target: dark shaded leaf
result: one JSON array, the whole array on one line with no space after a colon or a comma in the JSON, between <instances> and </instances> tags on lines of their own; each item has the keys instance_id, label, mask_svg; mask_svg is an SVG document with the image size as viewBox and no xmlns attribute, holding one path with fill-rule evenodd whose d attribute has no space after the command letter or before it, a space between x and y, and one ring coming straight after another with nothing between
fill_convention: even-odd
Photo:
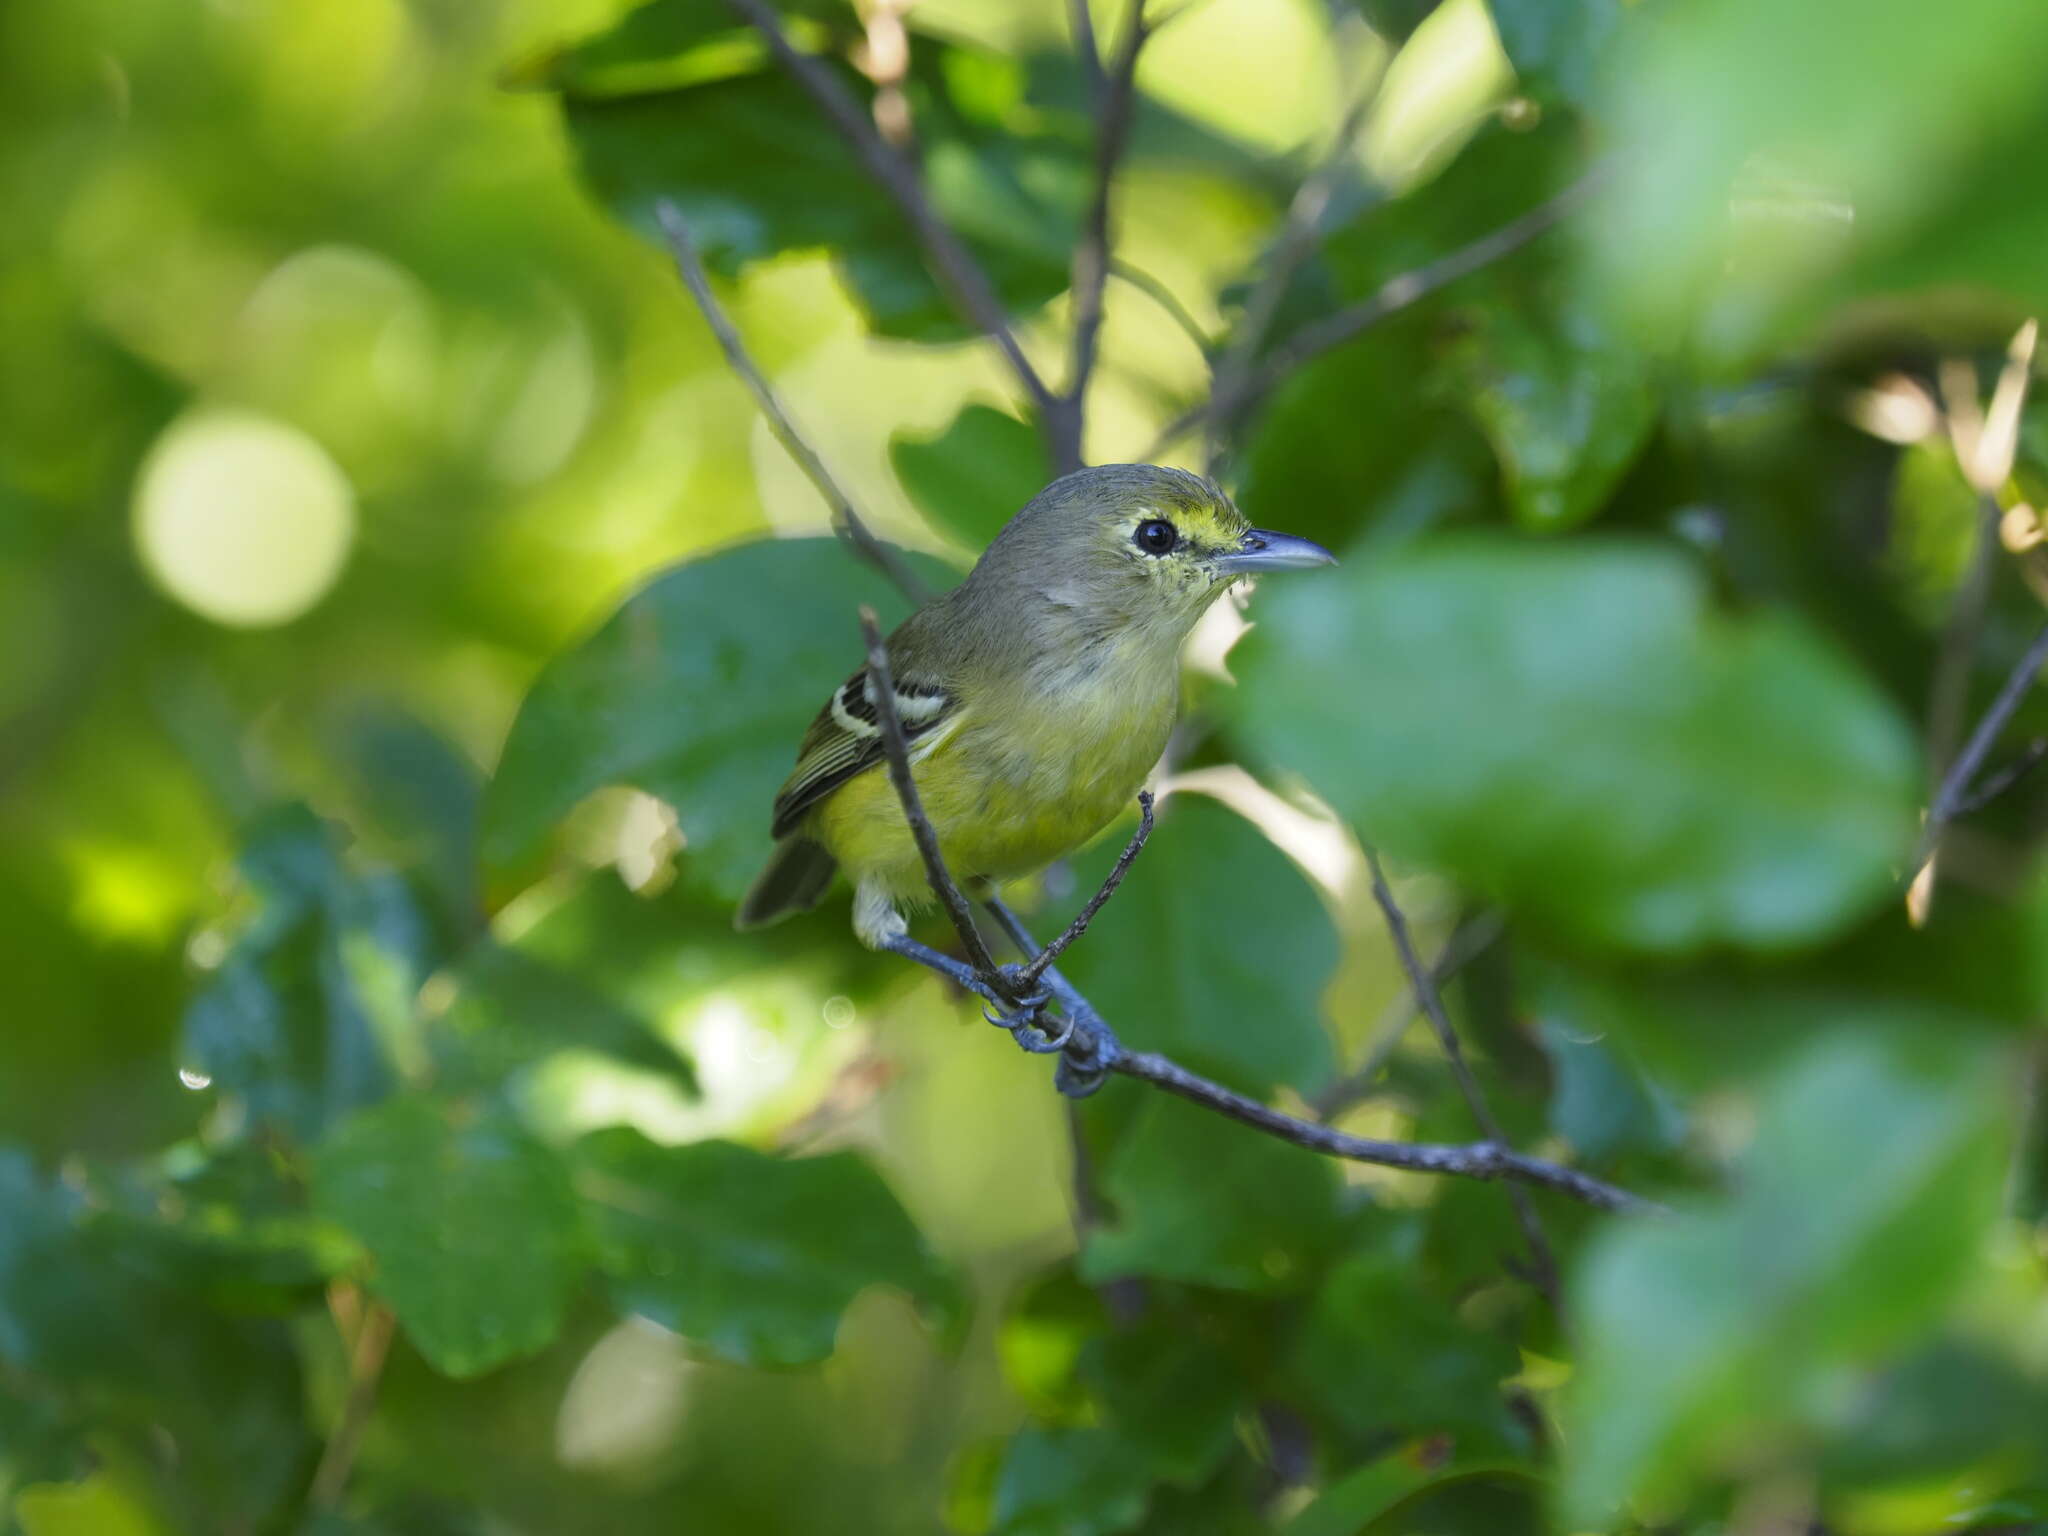
<instances>
[{"instance_id":1,"label":"dark shaded leaf","mask_svg":"<svg viewBox=\"0 0 2048 1536\"><path fill-rule=\"evenodd\" d=\"M1330 1243L1336 1229L1336 1173L1327 1160L1166 1096L1156 1094L1143 1104L1102 1172L1102 1186L1118 1215L1114 1223L1092 1230L1079 1267L1083 1277L1094 1282L1138 1274L1252 1292L1288 1290L1300 1285L1310 1263Z\"/></svg>"},{"instance_id":2,"label":"dark shaded leaf","mask_svg":"<svg viewBox=\"0 0 2048 1536\"><path fill-rule=\"evenodd\" d=\"M1523 91L1543 103L1565 101L1583 107L1591 97L1604 60L1628 11L1626 0L1489 0L1496 29Z\"/></svg>"},{"instance_id":3,"label":"dark shaded leaf","mask_svg":"<svg viewBox=\"0 0 2048 1536\"><path fill-rule=\"evenodd\" d=\"M353 873L343 865L326 826L301 806L276 815L253 835L238 864L256 911L210 983L191 1003L184 1020L184 1064L245 1098L250 1115L310 1140L341 1114L382 1097L394 1084L394 1064L414 1047L414 997L434 961L434 943L409 887L390 872Z\"/></svg>"},{"instance_id":4,"label":"dark shaded leaf","mask_svg":"<svg viewBox=\"0 0 2048 1536\"><path fill-rule=\"evenodd\" d=\"M1145 1459L1111 1433L1101 1430L1041 1431L1027 1428L1012 1439L1003 1463L995 1497L995 1536L1110 1536L1135 1527L1144 1518L1151 1478Z\"/></svg>"},{"instance_id":5,"label":"dark shaded leaf","mask_svg":"<svg viewBox=\"0 0 2048 1536\"><path fill-rule=\"evenodd\" d=\"M666 1148L625 1127L589 1135L576 1148L577 1175L597 1234L600 1262L618 1302L729 1360L754 1365L799 1365L830 1355L840 1316L856 1295L870 1285L893 1284L941 1320L953 1315L959 1301L953 1282L933 1257L903 1209L871 1166L849 1152L808 1158L776 1158L721 1140Z\"/></svg>"}]
</instances>

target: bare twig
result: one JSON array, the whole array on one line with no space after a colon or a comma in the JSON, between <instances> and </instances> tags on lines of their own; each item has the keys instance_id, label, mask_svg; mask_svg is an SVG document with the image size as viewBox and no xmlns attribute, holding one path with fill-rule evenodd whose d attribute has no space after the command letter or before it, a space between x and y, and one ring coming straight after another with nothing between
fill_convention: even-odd
<instances>
[{"instance_id":1,"label":"bare twig","mask_svg":"<svg viewBox=\"0 0 2048 1536\"><path fill-rule=\"evenodd\" d=\"M1123 1052L1110 1069L1149 1082L1190 1101L1305 1148L1346 1159L1405 1170L1490 1180L1505 1179L1552 1189L1597 1208L1619 1211L1652 1212L1662 1207L1578 1171L1516 1153L1498 1141L1458 1144L1393 1142L1354 1136L1290 1116L1199 1077L1156 1053Z\"/></svg>"},{"instance_id":2,"label":"bare twig","mask_svg":"<svg viewBox=\"0 0 2048 1536\"><path fill-rule=\"evenodd\" d=\"M1298 269L1316 243L1323 214L1342 179L1356 141L1377 92L1375 79L1358 91L1321 163L1299 186L1271 248L1264 272L1248 297L1238 326L1216 369L1212 398L1236 398L1242 391L1246 377ZM1205 462L1214 467L1227 427L1223 412L1207 413L1204 449Z\"/></svg>"},{"instance_id":3,"label":"bare twig","mask_svg":"<svg viewBox=\"0 0 2048 1536\"><path fill-rule=\"evenodd\" d=\"M1217 390L1208 401L1185 412L1160 432L1147 457L1156 457L1187 432L1214 417L1222 423L1218 430L1226 433L1242 413L1308 360L1345 342L1448 285L1507 256L1555 226L1590 197L1606 179L1605 168L1596 168L1562 191L1510 223L1434 261L1389 279L1370 297L1331 314L1297 331L1247 374L1229 397Z\"/></svg>"},{"instance_id":4,"label":"bare twig","mask_svg":"<svg viewBox=\"0 0 2048 1536\"><path fill-rule=\"evenodd\" d=\"M2006 679L1994 701L1947 772L1933 798L1913 866L1917 873L1928 863L1945 827L1959 812L1970 794L1970 787L1989 752L2013 716L2044 665L2048 665L2048 626L2043 627Z\"/></svg>"},{"instance_id":5,"label":"bare twig","mask_svg":"<svg viewBox=\"0 0 2048 1536\"><path fill-rule=\"evenodd\" d=\"M2036 769L2048 756L2048 737L2038 737L2031 740L2014 761L1984 778L1975 789L1957 804L1952 814L1951 820L1977 812L2007 793Z\"/></svg>"},{"instance_id":6,"label":"bare twig","mask_svg":"<svg viewBox=\"0 0 2048 1536\"><path fill-rule=\"evenodd\" d=\"M1386 920L1391 939L1421 1007L1435 1031L1475 1125L1490 1142L1506 1146L1506 1138L1465 1057L1459 1037L1451 1023L1434 978L1418 957L1405 917L1387 881L1377 851L1369 845L1364 848L1373 894ZM1510 1186L1507 1193L1531 1255L1531 1277L1557 1313L1562 1316L1556 1260L1538 1216L1523 1190Z\"/></svg>"},{"instance_id":7,"label":"bare twig","mask_svg":"<svg viewBox=\"0 0 2048 1536\"><path fill-rule=\"evenodd\" d=\"M864 560L888 578L913 602L922 602L930 594L898 552L873 534L821 459L797 429L776 392L753 361L732 320L717 299L684 217L674 203L664 198L656 203L656 214L678 272L719 343L730 367L751 393L777 439L827 502L837 534Z\"/></svg>"},{"instance_id":8,"label":"bare twig","mask_svg":"<svg viewBox=\"0 0 2048 1536\"><path fill-rule=\"evenodd\" d=\"M1372 1094L1380 1072L1421 1009L1420 997L1411 983L1385 1010L1369 1038L1368 1048L1358 1067L1310 1100L1317 1119L1329 1122ZM1430 967L1430 976L1439 989L1500 936L1504 926L1498 914L1488 913L1458 924Z\"/></svg>"},{"instance_id":9,"label":"bare twig","mask_svg":"<svg viewBox=\"0 0 2048 1536\"><path fill-rule=\"evenodd\" d=\"M1051 422L1061 402L1022 350L1008 322L1005 308L981 263L938 213L911 162L885 141L857 100L825 62L797 48L790 40L769 0L727 0L727 4L760 34L773 54L815 101L904 216L925 251L935 278L969 322L989 336L1004 356L1043 422Z\"/></svg>"},{"instance_id":10,"label":"bare twig","mask_svg":"<svg viewBox=\"0 0 2048 1536\"><path fill-rule=\"evenodd\" d=\"M1068 0L1068 13L1073 46L1083 80L1084 88L1091 105L1099 109L1105 85L1100 53L1088 0Z\"/></svg>"},{"instance_id":11,"label":"bare twig","mask_svg":"<svg viewBox=\"0 0 2048 1536\"><path fill-rule=\"evenodd\" d=\"M372 1413L396 1320L390 1309L379 1301L365 1310L352 1344L349 1387L339 1418L324 1447L308 1493L308 1504L315 1510L334 1508L344 1493Z\"/></svg>"},{"instance_id":12,"label":"bare twig","mask_svg":"<svg viewBox=\"0 0 2048 1536\"><path fill-rule=\"evenodd\" d=\"M1026 964L1020 976L1028 989L1036 986L1039 978L1066 949L1083 935L1095 916L1117 890L1151 834L1154 824L1154 798L1150 791L1140 791L1138 798L1141 813L1139 825L1099 889L1064 930Z\"/></svg>"},{"instance_id":13,"label":"bare twig","mask_svg":"<svg viewBox=\"0 0 2048 1536\"><path fill-rule=\"evenodd\" d=\"M1081 467L1086 390L1096 361L1113 240L1112 207L1117 171L1128 139L1135 108L1135 75L1140 53L1150 33L1145 18L1145 0L1128 0L1128 12L1117 54L1099 96L1093 197L1072 262L1073 323L1070 377L1058 424L1060 435L1054 446L1058 469L1063 474Z\"/></svg>"},{"instance_id":14,"label":"bare twig","mask_svg":"<svg viewBox=\"0 0 2048 1536\"><path fill-rule=\"evenodd\" d=\"M885 644L873 609L863 605L858 613L868 656L868 669L890 777L926 869L931 889L949 914L971 964L993 990L1008 992L995 962L975 924L970 903L953 880L941 854L935 832L923 808L913 777L906 736L898 713Z\"/></svg>"}]
</instances>

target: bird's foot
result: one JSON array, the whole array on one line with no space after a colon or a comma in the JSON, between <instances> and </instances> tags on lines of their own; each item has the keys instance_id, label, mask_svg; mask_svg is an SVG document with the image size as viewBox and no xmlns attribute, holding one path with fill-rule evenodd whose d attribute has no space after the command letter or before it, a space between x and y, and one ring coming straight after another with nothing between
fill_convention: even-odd
<instances>
[{"instance_id":1,"label":"bird's foot","mask_svg":"<svg viewBox=\"0 0 2048 1536\"><path fill-rule=\"evenodd\" d=\"M1001 970L1006 998L993 1009L984 1009L984 1017L991 1023L1008 1031L1021 1049L1033 1054L1053 1054L1061 1050L1072 1035L1073 1023L1070 1018L1048 1020L1044 1011L1053 1000L1053 994L1043 986L1034 986L1026 992L1021 966L1005 965Z\"/></svg>"}]
</instances>

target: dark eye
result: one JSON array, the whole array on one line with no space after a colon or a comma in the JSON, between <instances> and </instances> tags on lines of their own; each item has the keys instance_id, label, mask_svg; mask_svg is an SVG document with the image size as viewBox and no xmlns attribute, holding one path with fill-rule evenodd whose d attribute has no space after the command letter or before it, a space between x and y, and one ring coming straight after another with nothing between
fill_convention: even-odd
<instances>
[{"instance_id":1,"label":"dark eye","mask_svg":"<svg viewBox=\"0 0 2048 1536\"><path fill-rule=\"evenodd\" d=\"M1173 550L1179 541L1178 532L1172 523L1163 519L1150 519L1139 524L1135 531L1134 542L1140 550L1155 556L1166 554Z\"/></svg>"}]
</instances>

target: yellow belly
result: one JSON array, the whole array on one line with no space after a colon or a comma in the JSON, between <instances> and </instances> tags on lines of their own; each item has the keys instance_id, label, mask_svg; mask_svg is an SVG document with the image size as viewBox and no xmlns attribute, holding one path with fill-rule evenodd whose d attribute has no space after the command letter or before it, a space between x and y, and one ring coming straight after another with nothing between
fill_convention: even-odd
<instances>
[{"instance_id":1,"label":"yellow belly","mask_svg":"<svg viewBox=\"0 0 2048 1536\"><path fill-rule=\"evenodd\" d=\"M914 766L914 779L948 865L958 880L1004 881L1035 872L1086 842L1129 807L1166 745L1175 714L1176 689L1159 690L1157 702L1134 709L1130 696L1064 700L1060 711L1021 711L995 724L968 718ZM852 878L880 883L894 896L914 900L928 891L924 868L883 765L850 780L814 811L811 830Z\"/></svg>"}]
</instances>

